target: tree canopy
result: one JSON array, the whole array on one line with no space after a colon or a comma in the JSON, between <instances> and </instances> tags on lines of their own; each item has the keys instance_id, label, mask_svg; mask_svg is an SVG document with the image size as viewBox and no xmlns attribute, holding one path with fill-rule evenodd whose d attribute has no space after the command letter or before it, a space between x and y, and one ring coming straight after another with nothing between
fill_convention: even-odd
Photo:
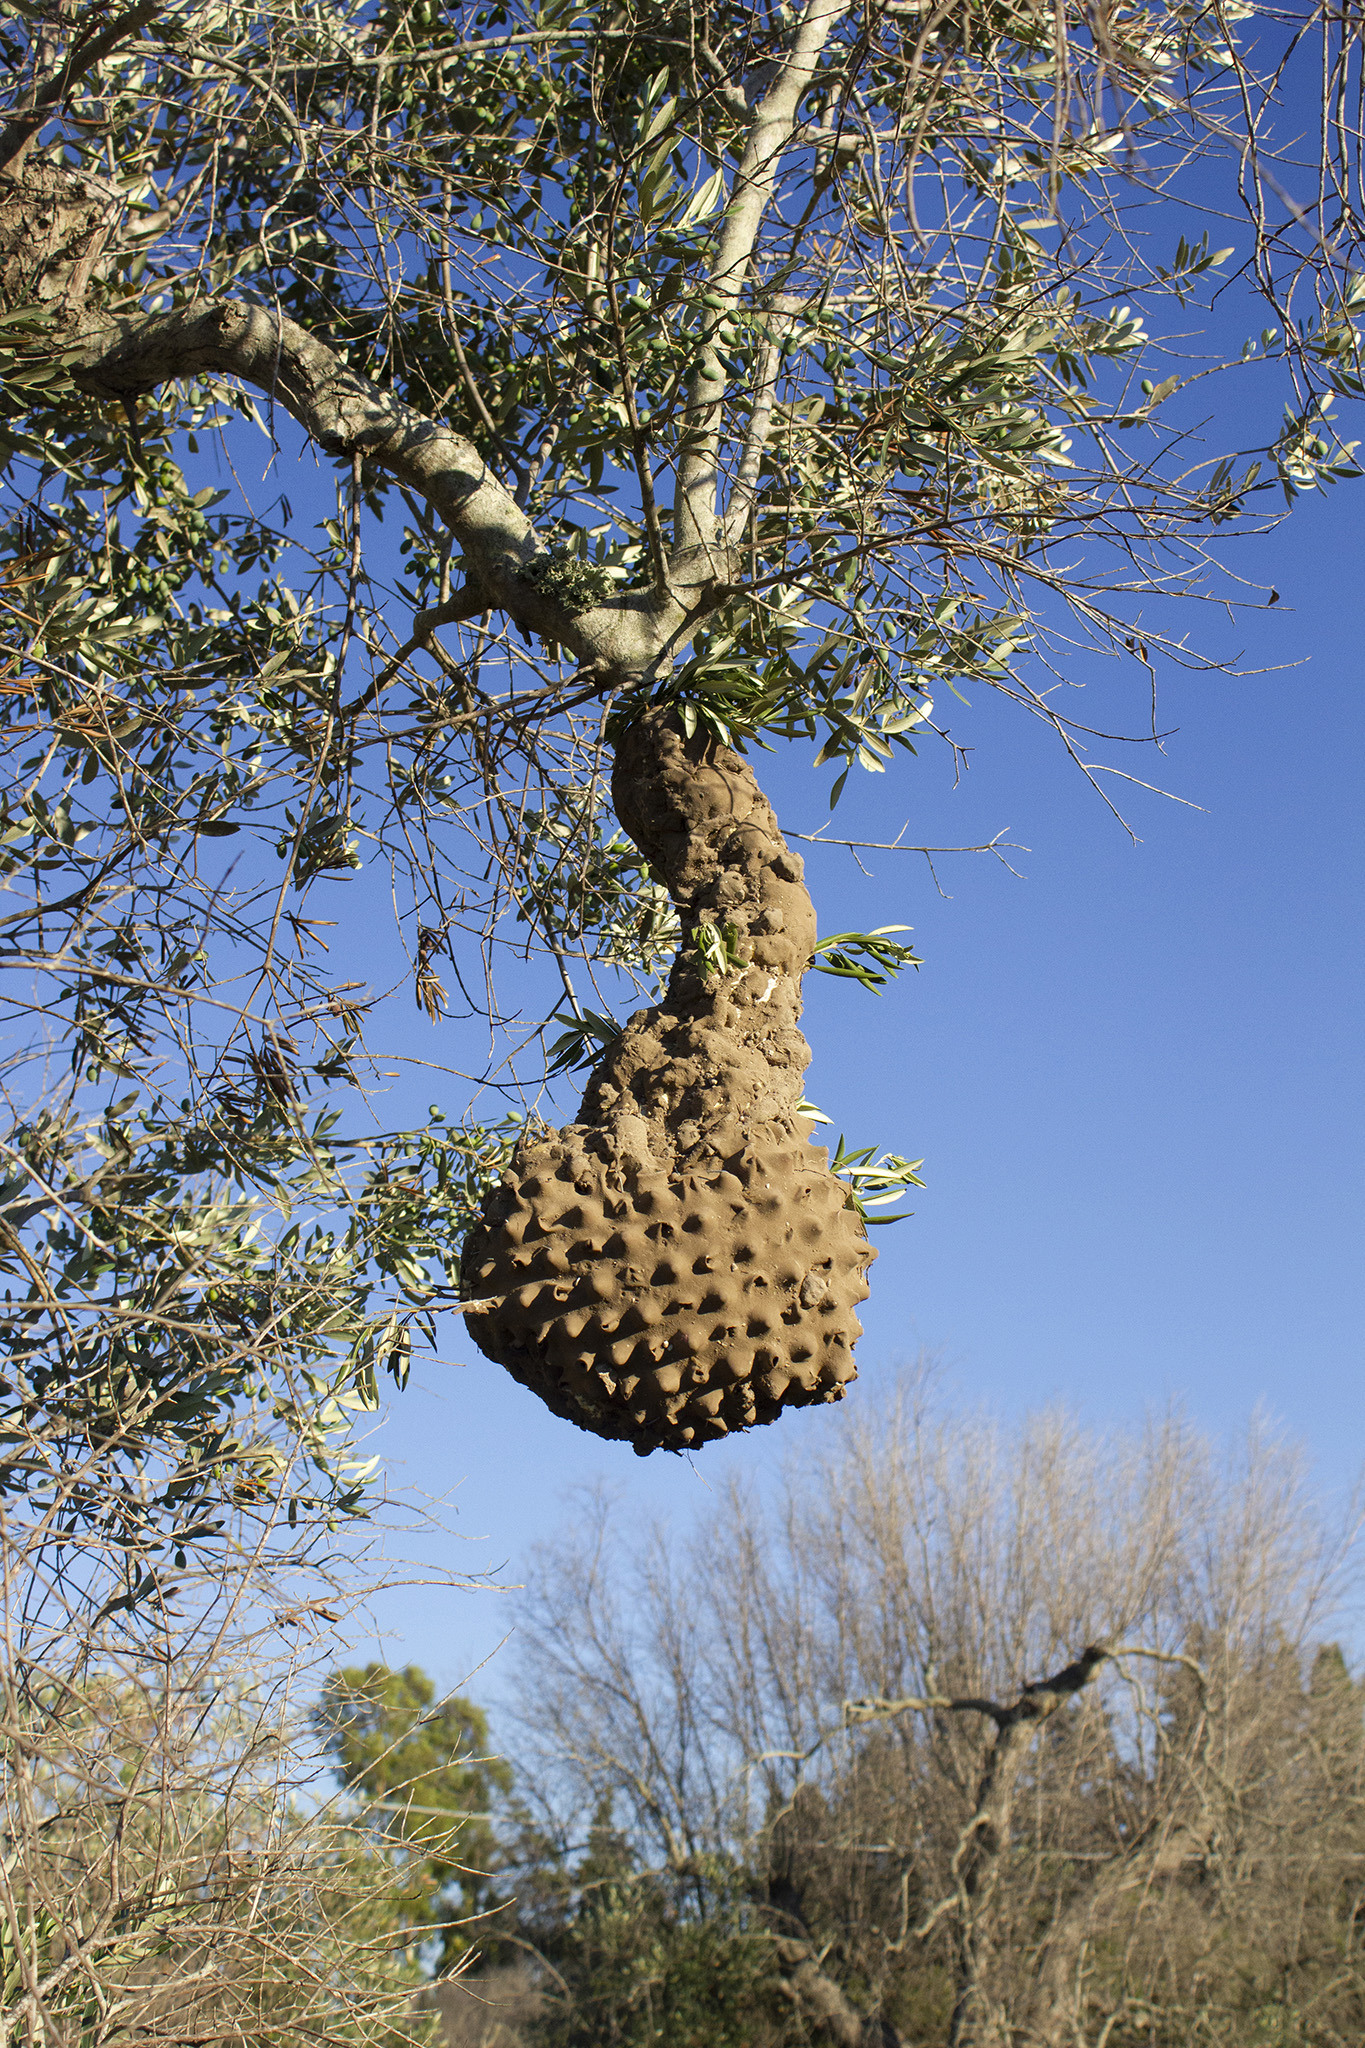
<instances>
[{"instance_id":1,"label":"tree canopy","mask_svg":"<svg viewBox=\"0 0 1365 2048\"><path fill-rule=\"evenodd\" d=\"M553 1968L527 2042L696 2042L974 2048L1108 2041L1120 2048L1269 2041L1327 2046L1359 2036L1365 1987L1357 1936L1365 1693L1329 1634L1357 1585L1358 1507L1338 1518L1313 1492L1305 1460L1264 1426L1216 1447L1176 1415L1099 1435L1060 1409L1005 1424L943 1405L930 1381L906 1375L885 1395L860 1401L762 1488L733 1479L690 1525L621 1519L609 1501L580 1500L536 1561L520 1619L505 1718L520 1789L561 1854L537 1889L534 1838L512 1883L525 1930Z\"/></svg>"},{"instance_id":2,"label":"tree canopy","mask_svg":"<svg viewBox=\"0 0 1365 2048\"><path fill-rule=\"evenodd\" d=\"M1353 18L1322 8L807 0L800 6L176 3L89 16L64 0L23 1L0 24L12 95L0 144L0 367L4 371L5 841L9 1128L3 1138L9 1484L44 1491L54 1514L181 1554L219 1531L225 1502L281 1490L295 1516L359 1511L369 1479L350 1426L460 1295L463 1236L559 1079L619 1040L619 1009L674 971L712 996L751 962L753 934L692 902L611 818L606 769L626 735L673 731L693 750L809 744L836 801L850 774L961 746L954 694L989 686L1045 721L1106 795L1105 731L1064 686L1083 644L1132 660L1142 707L1156 662L1185 643L1165 600L1212 587L1211 542L1264 523L1285 500L1355 471L1331 401L1360 396L1359 44ZM445 1060L431 1115L386 1113L387 997L487 1027L479 1063ZM808 962L874 981L905 961L888 934L841 934ZM843 1161L852 1199L903 1191L909 1159ZM1183 386L1246 382L1204 430ZM1218 278L1237 276L1235 333L1201 309Z\"/></svg>"}]
</instances>

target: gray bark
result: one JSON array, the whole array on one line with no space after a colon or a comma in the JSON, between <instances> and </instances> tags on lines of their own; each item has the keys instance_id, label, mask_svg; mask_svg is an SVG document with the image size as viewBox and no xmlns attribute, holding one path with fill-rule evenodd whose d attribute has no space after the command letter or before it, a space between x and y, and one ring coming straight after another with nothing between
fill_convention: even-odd
<instances>
[{"instance_id":1,"label":"gray bark","mask_svg":"<svg viewBox=\"0 0 1365 2048\"><path fill-rule=\"evenodd\" d=\"M864 2016L852 2005L839 1985L821 1968L817 1952L806 1942L784 1938L777 1945L784 1986L789 1996L810 2025L842 2048L902 2048L902 2037L892 2023L879 2014Z\"/></svg>"},{"instance_id":2,"label":"gray bark","mask_svg":"<svg viewBox=\"0 0 1365 2048\"><path fill-rule=\"evenodd\" d=\"M169 312L126 318L83 334L75 379L81 388L100 398L130 400L176 378L211 372L237 377L279 403L330 456L364 455L429 503L457 538L474 599L507 614L520 626L567 647L606 684L646 676L669 654L700 594L675 588L670 593L629 592L584 612L573 611L534 572L546 555L528 518L466 437L422 414L348 366L338 353L294 322L246 302L202 300Z\"/></svg>"}]
</instances>

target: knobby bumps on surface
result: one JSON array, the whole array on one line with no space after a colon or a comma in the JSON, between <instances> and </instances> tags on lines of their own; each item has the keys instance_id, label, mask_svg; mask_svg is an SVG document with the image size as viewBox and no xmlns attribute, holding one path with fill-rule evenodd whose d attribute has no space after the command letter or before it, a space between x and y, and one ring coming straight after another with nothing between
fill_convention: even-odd
<instances>
[{"instance_id":1,"label":"knobby bumps on surface","mask_svg":"<svg viewBox=\"0 0 1365 2048\"><path fill-rule=\"evenodd\" d=\"M629 1440L638 1452L693 1446L776 1417L784 1406L838 1400L855 1373L853 1350L872 1252L860 1217L799 1110L809 1049L799 1030L801 977L815 945L815 917L802 872L746 762L700 732L687 740L671 713L654 710L629 726L618 743L612 793L619 818L673 896L685 935L661 1005L636 1013L591 1074L576 1121L560 1131L528 1136L487 1200L465 1248L466 1292L498 1303L467 1320L475 1342L559 1414L604 1437Z\"/></svg>"}]
</instances>

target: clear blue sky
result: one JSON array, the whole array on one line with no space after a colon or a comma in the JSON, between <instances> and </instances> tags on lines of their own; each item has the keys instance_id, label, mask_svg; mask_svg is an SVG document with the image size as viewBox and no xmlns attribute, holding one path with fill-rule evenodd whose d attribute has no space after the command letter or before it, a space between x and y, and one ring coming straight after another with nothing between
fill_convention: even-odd
<instances>
[{"instance_id":1,"label":"clear blue sky","mask_svg":"<svg viewBox=\"0 0 1365 2048\"><path fill-rule=\"evenodd\" d=\"M1362 1030L1365 482L1302 504L1278 534L1238 549L1237 568L1279 587L1273 612L1196 621L1203 646L1268 674L1163 677L1164 784L1202 810L1128 791L1134 846L1044 729L1004 704L980 700L951 723L975 752L959 788L935 752L853 789L836 816L844 834L967 843L1009 826L1023 879L979 857L940 862L941 898L922 859L866 855L872 880L834 850L808 859L822 929L912 923L926 965L880 998L820 976L808 978L809 1094L854 1138L927 1159L915 1218L882 1231L858 1363L865 1386L925 1346L943 1355L947 1397L1007 1414L1062 1398L1102 1425L1175 1400L1214 1432L1232 1431L1262 1402L1312 1447L1325 1487L1343 1485L1362 1461L1363 1146ZM571 1486L600 1480L625 1490L642 1517L705 1514L710 1486L738 1469L759 1478L807 1433L838 1426L837 1411L798 1415L685 1462L602 1444L552 1417L451 1325L446 1342L458 1366L422 1365L377 1438L396 1487L443 1498L449 1535L405 1543L442 1568L525 1578L533 1544L559 1524ZM444 1685L460 1684L516 1622L517 1597L397 1589L375 1610L390 1660L420 1662ZM813 830L825 816L823 785L800 758L769 761L768 784L788 829ZM1125 696L1094 666L1094 723L1116 716ZM473 1678L470 1689L495 1702L512 1675L505 1656Z\"/></svg>"}]
</instances>

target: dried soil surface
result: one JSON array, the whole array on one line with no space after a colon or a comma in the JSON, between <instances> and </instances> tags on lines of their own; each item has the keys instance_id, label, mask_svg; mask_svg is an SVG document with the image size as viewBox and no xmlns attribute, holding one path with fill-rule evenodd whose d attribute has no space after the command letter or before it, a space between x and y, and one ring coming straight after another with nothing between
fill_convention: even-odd
<instances>
[{"instance_id":1,"label":"dried soil surface","mask_svg":"<svg viewBox=\"0 0 1365 2048\"><path fill-rule=\"evenodd\" d=\"M635 1014L592 1073L575 1123L525 1138L465 1244L464 1289L472 1297L499 1297L499 1306L466 1319L476 1343L559 1414L602 1437L629 1440L638 1452L691 1446L776 1418L784 1406L838 1400L855 1374L853 1350L872 1252L861 1220L798 1109L809 1049L798 1028L801 979L816 940L815 918L800 859L785 846L771 808L744 760L701 734L688 741L670 713L649 713L622 737L614 767L613 800L621 823L670 889L685 935L662 1005ZM719 980L686 936L703 923L726 928L741 967Z\"/></svg>"}]
</instances>

